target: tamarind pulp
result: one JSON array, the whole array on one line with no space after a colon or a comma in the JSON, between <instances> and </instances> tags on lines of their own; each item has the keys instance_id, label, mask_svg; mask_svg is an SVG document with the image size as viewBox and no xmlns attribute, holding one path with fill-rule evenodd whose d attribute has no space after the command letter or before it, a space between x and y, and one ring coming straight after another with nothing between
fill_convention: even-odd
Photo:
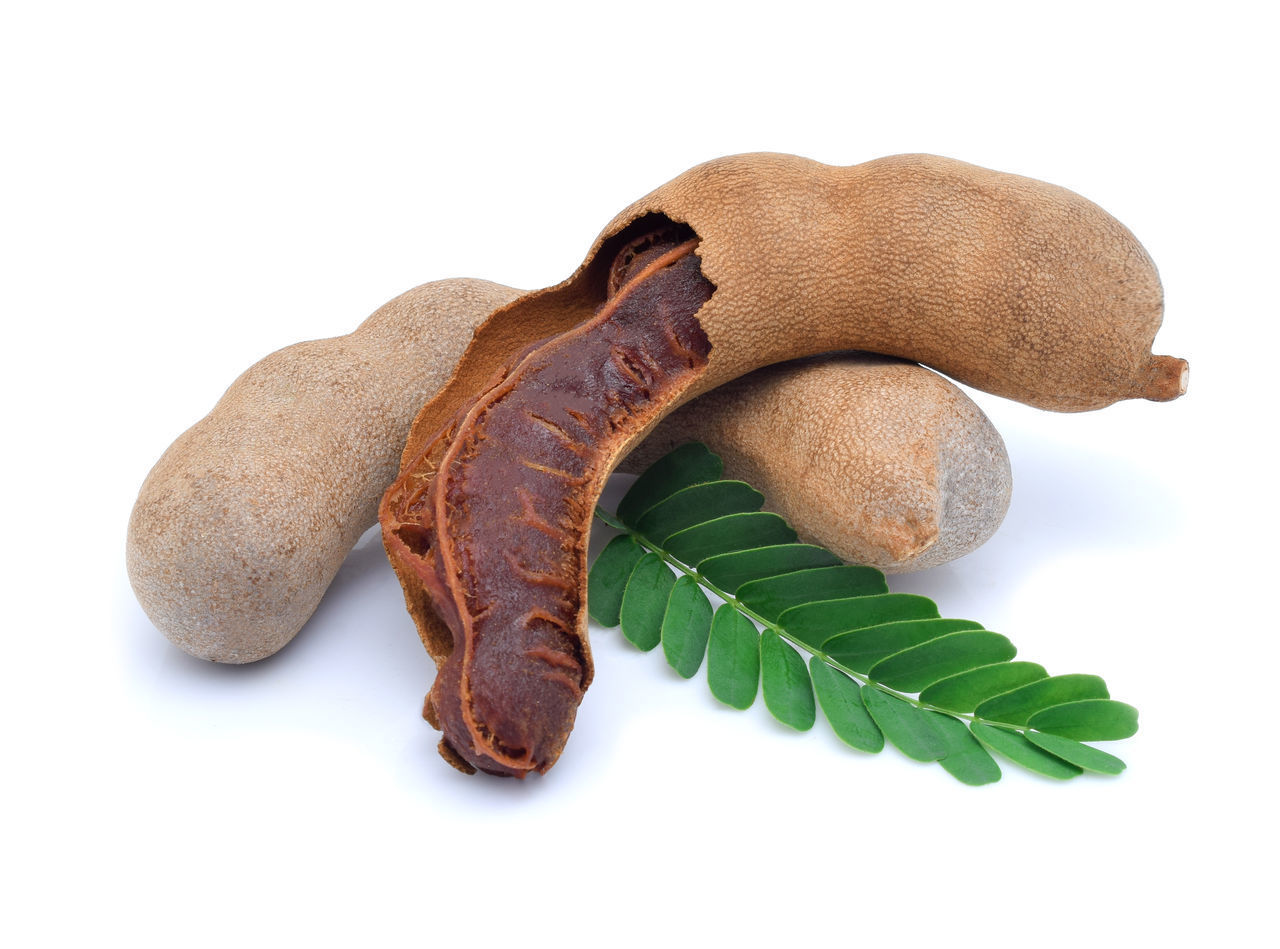
<instances>
[{"instance_id":1,"label":"tamarind pulp","mask_svg":"<svg viewBox=\"0 0 1280 949\"><path fill-rule=\"evenodd\" d=\"M384 507L384 540L397 569L417 577L432 607L448 627L451 642L437 644L445 657L423 713L444 732L440 752L456 766L516 777L548 769L560 755L592 673L584 610L586 530L616 447L641 429L706 366L710 345L694 314L713 293L693 252L698 242L684 228L637 237L619 253L609 275L607 301L591 321L518 357L510 371L440 432L393 486Z\"/></svg>"}]
</instances>

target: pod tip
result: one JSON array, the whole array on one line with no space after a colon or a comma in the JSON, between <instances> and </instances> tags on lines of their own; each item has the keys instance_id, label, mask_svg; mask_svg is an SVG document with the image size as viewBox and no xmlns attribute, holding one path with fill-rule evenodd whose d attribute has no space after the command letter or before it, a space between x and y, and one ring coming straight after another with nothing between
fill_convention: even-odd
<instances>
[{"instance_id":1,"label":"pod tip","mask_svg":"<svg viewBox=\"0 0 1280 949\"><path fill-rule=\"evenodd\" d=\"M1171 401L1186 393L1189 379L1189 364L1185 359L1169 356L1154 356L1149 364L1145 381L1141 391L1141 397L1153 401Z\"/></svg>"}]
</instances>

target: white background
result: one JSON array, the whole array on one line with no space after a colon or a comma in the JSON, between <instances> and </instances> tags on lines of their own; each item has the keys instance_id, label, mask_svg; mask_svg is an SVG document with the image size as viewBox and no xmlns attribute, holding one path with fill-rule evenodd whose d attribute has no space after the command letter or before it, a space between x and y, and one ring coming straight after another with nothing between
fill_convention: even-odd
<instances>
[{"instance_id":1,"label":"white background","mask_svg":"<svg viewBox=\"0 0 1280 949\"><path fill-rule=\"evenodd\" d=\"M1275 56L1255 4L1171 5L827 5L791 0L756 11L748 4L467 7L420 3L8 4L0 21L0 292L4 321L5 553L2 935L8 945L73 945L119 936L136 945L313 944L794 944L822 936L842 944L1103 945L1260 944L1275 891L1275 476L1270 461L1276 332ZM1133 403L1068 417L976 395L1006 438L1016 477L1014 506L997 537L963 561L894 583L1004 633L1052 672L1093 671L1142 712L1142 731L1116 749L1131 765L1121 778L1052 783L1009 767L1001 784L974 790L890 750L874 758L844 749L824 727L790 734L758 706L737 714L606 631L592 637L598 672L565 755L548 776L521 783L458 775L435 755L436 734L417 716L432 673L376 540L365 538L304 633L276 657L249 667L217 667L187 657L152 628L131 595L122 558L126 518L147 469L249 363L290 342L345 333L388 298L427 279L474 275L529 289L561 281L615 211L687 167L717 155L754 150L788 151L839 165L905 151L930 151L1063 184L1103 205L1139 235L1161 269L1168 309L1156 349L1191 360L1191 392L1176 404Z\"/></svg>"}]
</instances>

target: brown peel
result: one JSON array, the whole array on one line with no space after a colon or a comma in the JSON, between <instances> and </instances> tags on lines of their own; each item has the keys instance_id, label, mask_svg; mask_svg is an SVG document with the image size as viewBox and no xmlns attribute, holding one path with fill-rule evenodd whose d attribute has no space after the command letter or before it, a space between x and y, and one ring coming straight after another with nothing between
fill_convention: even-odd
<instances>
[{"instance_id":1,"label":"brown peel","mask_svg":"<svg viewBox=\"0 0 1280 949\"><path fill-rule=\"evenodd\" d=\"M1003 519L1011 499L1012 478L1008 456L999 433L974 402L947 379L917 365L892 358L856 353L799 360L763 368L708 392L672 413L618 466L621 471L637 473L681 443L699 439L724 459L724 477L744 480L764 493L767 508L789 520L804 542L823 545L847 561L898 573L938 566L970 552L990 538Z\"/></svg>"},{"instance_id":2,"label":"brown peel","mask_svg":"<svg viewBox=\"0 0 1280 949\"><path fill-rule=\"evenodd\" d=\"M312 614L350 549L375 521L379 497L397 473L399 451L415 412L452 371L476 324L519 291L481 280L449 280L422 285L390 301L347 336L299 343L269 355L237 378L209 414L176 439L154 466L141 487L128 526L126 561L132 586L147 616L169 639L194 656L219 662L247 663L273 654L289 642Z\"/></svg>"}]
</instances>

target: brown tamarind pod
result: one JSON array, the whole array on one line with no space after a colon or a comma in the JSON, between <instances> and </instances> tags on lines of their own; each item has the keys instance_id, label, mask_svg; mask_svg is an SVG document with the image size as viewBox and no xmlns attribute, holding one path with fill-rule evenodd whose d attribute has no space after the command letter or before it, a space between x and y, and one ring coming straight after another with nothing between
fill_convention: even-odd
<instances>
[{"instance_id":1,"label":"brown tamarind pod","mask_svg":"<svg viewBox=\"0 0 1280 949\"><path fill-rule=\"evenodd\" d=\"M795 528L802 542L823 546L847 562L874 566L887 574L936 567L971 552L993 536L1012 501L1012 472L1003 439L989 419L961 389L939 374L904 360L863 353L841 353L770 365L713 389L669 414L618 466L618 471L638 473L681 444L699 440L723 459L723 478L746 481L765 495L765 509L779 514Z\"/></svg>"},{"instance_id":2,"label":"brown tamarind pod","mask_svg":"<svg viewBox=\"0 0 1280 949\"><path fill-rule=\"evenodd\" d=\"M495 309L519 296L519 291L482 280L458 279L426 283L391 300L345 336L297 343L268 355L236 378L209 413L180 435L157 461L142 484L129 521L126 548L127 572L139 602L154 625L183 650L197 657L224 663L247 663L271 656L291 640L314 612L351 548L376 520L378 502L398 470L400 453L416 410L448 379L475 327Z\"/></svg>"},{"instance_id":3,"label":"brown tamarind pod","mask_svg":"<svg viewBox=\"0 0 1280 949\"><path fill-rule=\"evenodd\" d=\"M781 154L718 159L685 173L625 210L598 237L585 262L567 282L508 303L480 327L448 385L420 411L405 448L402 471L380 508L384 540L424 642L443 665L428 702L428 714L444 731L442 750L457 764L516 776L550 767L562 748L590 670L585 631L586 540L593 502L613 465L665 414L682 402L763 365L827 351L858 348L922 362L976 387L1045 408L1078 412L1127 398L1172 399L1186 389L1186 362L1149 352L1163 312L1160 284L1148 255L1128 230L1094 205L1066 189L933 156L898 156L841 169ZM493 419L502 406L532 406L550 422L503 426ZM617 337L622 355L607 354L595 338L616 320L637 336ZM645 257L646 249L681 231L683 257ZM557 442L557 463L534 467L509 462ZM528 355L494 389L484 386L535 339L552 339Z\"/></svg>"}]
</instances>

